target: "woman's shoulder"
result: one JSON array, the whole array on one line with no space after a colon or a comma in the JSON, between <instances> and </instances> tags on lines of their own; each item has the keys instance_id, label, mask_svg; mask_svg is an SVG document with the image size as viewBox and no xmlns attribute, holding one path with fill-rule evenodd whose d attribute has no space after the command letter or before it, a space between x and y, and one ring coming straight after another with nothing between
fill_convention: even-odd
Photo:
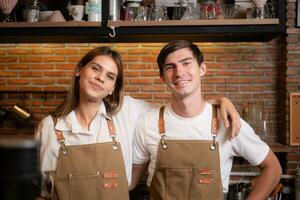
<instances>
[{"instance_id":1,"label":"woman's shoulder","mask_svg":"<svg viewBox=\"0 0 300 200\"><path fill-rule=\"evenodd\" d=\"M45 117L41 120L40 124L42 124L44 126L54 126L54 120L53 122L54 118L54 117L50 115L49 115Z\"/></svg>"},{"instance_id":2,"label":"woman's shoulder","mask_svg":"<svg viewBox=\"0 0 300 200\"><path fill-rule=\"evenodd\" d=\"M130 96L127 95L125 96L124 97L122 108L126 109L130 109L139 110L142 112L144 112L152 108L154 106L149 103L139 99L134 98Z\"/></svg>"}]
</instances>

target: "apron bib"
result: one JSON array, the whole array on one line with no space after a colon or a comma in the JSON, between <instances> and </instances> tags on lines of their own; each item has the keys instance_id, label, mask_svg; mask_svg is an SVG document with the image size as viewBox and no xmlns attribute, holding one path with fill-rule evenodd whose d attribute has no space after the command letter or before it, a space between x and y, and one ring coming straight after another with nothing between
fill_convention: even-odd
<instances>
[{"instance_id":1,"label":"apron bib","mask_svg":"<svg viewBox=\"0 0 300 200\"><path fill-rule=\"evenodd\" d=\"M57 139L61 146L59 152L55 179L54 184L54 191L52 195L52 199L69 200L121 200L119 199L129 200L129 192L128 185L120 143L116 142L116 136L114 126L113 125L112 118L107 120L108 128L113 142L100 143L81 145L75 145L65 146L65 140L62 132L56 130Z\"/></svg>"},{"instance_id":2,"label":"apron bib","mask_svg":"<svg viewBox=\"0 0 300 200\"><path fill-rule=\"evenodd\" d=\"M213 112L212 129L213 141L207 140L166 140L164 121L163 117L164 107L161 106L159 120L159 130L161 137L157 152L157 157L155 169L150 187L150 200L157 200L219 200L223 199L222 184L221 180L220 167L219 148L218 144L215 140L217 134L218 126L216 108L213 106Z\"/></svg>"}]
</instances>

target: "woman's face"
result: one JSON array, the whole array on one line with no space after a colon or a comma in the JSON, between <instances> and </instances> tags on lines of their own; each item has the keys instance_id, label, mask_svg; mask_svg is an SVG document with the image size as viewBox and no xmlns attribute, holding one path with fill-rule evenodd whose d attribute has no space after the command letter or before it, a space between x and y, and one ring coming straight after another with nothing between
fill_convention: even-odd
<instances>
[{"instance_id":1,"label":"woman's face","mask_svg":"<svg viewBox=\"0 0 300 200\"><path fill-rule=\"evenodd\" d=\"M80 101L84 100L101 102L103 98L112 93L114 89L118 74L118 69L116 64L113 59L109 56L105 55L99 55L92 60L77 73L76 72L76 76L80 76L79 82L80 88Z\"/></svg>"}]
</instances>

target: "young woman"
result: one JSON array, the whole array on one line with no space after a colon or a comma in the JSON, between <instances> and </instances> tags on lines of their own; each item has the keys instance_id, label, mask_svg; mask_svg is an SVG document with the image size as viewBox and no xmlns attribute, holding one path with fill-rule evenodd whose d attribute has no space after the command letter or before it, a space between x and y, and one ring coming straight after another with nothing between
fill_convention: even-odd
<instances>
[{"instance_id":1,"label":"young woman","mask_svg":"<svg viewBox=\"0 0 300 200\"><path fill-rule=\"evenodd\" d=\"M41 143L40 156L40 167L42 174L42 186L41 197L49 199L103 199L116 200L121 198L124 200L129 199L128 190L128 186L131 181L132 163L132 147L133 135L138 116L151 108L151 105L143 101L134 99L128 96L123 97L123 69L120 55L115 51L107 47L98 47L87 53L79 62L76 67L70 90L65 101L59 109L51 116L47 116L39 125L37 136ZM220 104L223 115L228 125L227 112L229 110L230 117L233 121L233 133L237 132L239 128L239 124L238 115L232 104L226 99L222 98L214 102Z\"/></svg>"}]
</instances>

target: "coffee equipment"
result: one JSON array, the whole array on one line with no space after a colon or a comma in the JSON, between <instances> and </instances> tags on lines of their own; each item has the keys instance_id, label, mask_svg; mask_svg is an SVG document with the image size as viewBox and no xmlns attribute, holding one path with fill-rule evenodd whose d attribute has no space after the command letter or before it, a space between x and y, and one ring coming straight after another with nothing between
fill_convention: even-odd
<instances>
[{"instance_id":1,"label":"coffee equipment","mask_svg":"<svg viewBox=\"0 0 300 200\"><path fill-rule=\"evenodd\" d=\"M3 138L3 136L0 140L0 156L2 160L0 167L0 199L3 200L32 200L39 196L40 192L40 174L38 168L38 152L39 146L37 142L32 139L8 138Z\"/></svg>"}]
</instances>

